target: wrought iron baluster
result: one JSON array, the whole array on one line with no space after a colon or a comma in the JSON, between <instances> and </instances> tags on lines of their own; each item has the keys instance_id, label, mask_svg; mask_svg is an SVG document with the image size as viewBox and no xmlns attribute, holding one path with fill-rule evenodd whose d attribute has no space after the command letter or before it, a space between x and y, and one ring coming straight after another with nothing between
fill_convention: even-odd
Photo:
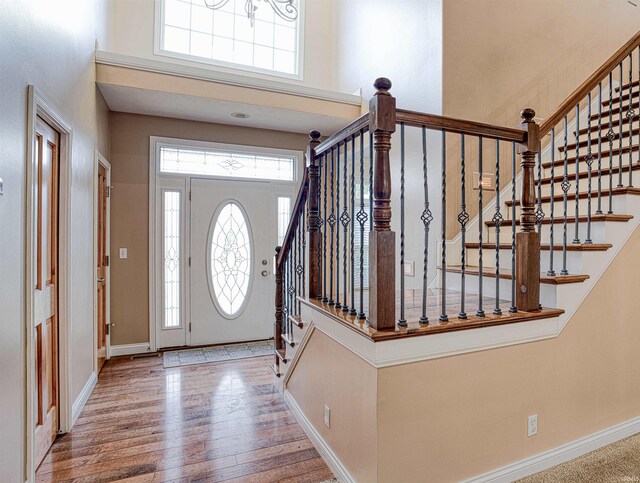
<instances>
[{"instance_id":1,"label":"wrought iron baluster","mask_svg":"<svg viewBox=\"0 0 640 483\"><path fill-rule=\"evenodd\" d=\"M341 214L340 207L340 156L341 152L340 147L342 145L338 144L336 154L336 208L335 212L336 214L336 222L337 226L335 231L336 247L336 272L335 279L336 293L334 306L336 309L342 307L340 300L340 226L339 226ZM346 144L345 146L345 152L346 150Z\"/></svg>"},{"instance_id":2,"label":"wrought iron baluster","mask_svg":"<svg viewBox=\"0 0 640 483\"><path fill-rule=\"evenodd\" d=\"M597 125L598 129L598 163L597 168L598 172L597 193L597 207L596 214L602 214L602 181L601 183L602 168L601 164L602 160L602 81L598 85L598 121Z\"/></svg>"},{"instance_id":3,"label":"wrought iron baluster","mask_svg":"<svg viewBox=\"0 0 640 483\"><path fill-rule=\"evenodd\" d=\"M357 219L360 225L360 274L359 286L360 290L359 297L359 308L358 319L362 320L366 318L364 311L364 244L365 226L368 216L365 210L364 187L364 132L361 130L359 135L360 141L360 209L357 216Z\"/></svg>"},{"instance_id":4,"label":"wrought iron baluster","mask_svg":"<svg viewBox=\"0 0 640 483\"><path fill-rule=\"evenodd\" d=\"M404 272L405 254L405 123L400 123L400 137L401 141L400 156L400 317L398 321L398 327L407 327L407 322L405 318L405 303L404 299L405 291L405 276Z\"/></svg>"},{"instance_id":5,"label":"wrought iron baluster","mask_svg":"<svg viewBox=\"0 0 640 483\"><path fill-rule=\"evenodd\" d=\"M306 219L305 213L303 210L302 217L302 245L301 250L302 258L302 297L307 297L306 288L306 250L307 242ZM301 314L300 304L299 306L299 313Z\"/></svg>"},{"instance_id":6,"label":"wrought iron baluster","mask_svg":"<svg viewBox=\"0 0 640 483\"><path fill-rule=\"evenodd\" d=\"M610 72L608 77L609 81L609 128L607 132L607 139L609 142L609 206L608 213L612 215L613 211L612 209L613 203L613 142L615 138L615 133L613 129L613 95L612 72Z\"/></svg>"},{"instance_id":7,"label":"wrought iron baluster","mask_svg":"<svg viewBox=\"0 0 640 483\"><path fill-rule=\"evenodd\" d=\"M479 165L479 177L478 206L479 252L478 275L478 281L479 285L478 292L478 307L476 315L480 317L485 317L485 312L483 309L483 222L483 190L482 186L483 182L483 139L481 135L478 139L479 153L478 163Z\"/></svg>"},{"instance_id":8,"label":"wrought iron baluster","mask_svg":"<svg viewBox=\"0 0 640 483\"><path fill-rule=\"evenodd\" d=\"M369 134L369 231L373 231L373 165L374 155L373 134L371 131Z\"/></svg>"},{"instance_id":9,"label":"wrought iron baluster","mask_svg":"<svg viewBox=\"0 0 640 483\"><path fill-rule=\"evenodd\" d=\"M347 258L348 240L348 227L351 219L348 212L348 148L348 141L345 141L343 174L344 202L343 212L340 220L343 226L344 231L343 252L343 285L344 287L342 308L343 312L348 312L349 309L347 301L348 293L348 284L347 280L348 270Z\"/></svg>"},{"instance_id":10,"label":"wrought iron baluster","mask_svg":"<svg viewBox=\"0 0 640 483\"><path fill-rule=\"evenodd\" d=\"M322 294L322 302L326 303L328 300L327 294L328 290L327 279L327 227L328 223L327 208L327 186L329 182L328 177L328 157L326 152L323 157L323 161L324 181L322 182L323 196L323 206L322 210L324 218L322 224L322 256L323 278L322 287L323 285Z\"/></svg>"},{"instance_id":11,"label":"wrought iron baluster","mask_svg":"<svg viewBox=\"0 0 640 483\"><path fill-rule=\"evenodd\" d=\"M316 298L321 301L323 297L322 270L323 259L322 254L322 247L323 245L321 241L324 230L324 221L323 216L325 216L324 212L322 211L321 200L323 185L324 183L322 177L322 164L323 160L319 156L318 161L318 204L317 202L318 210L317 226L318 228L318 240L317 258L316 263L318 268L317 285L317 294ZM310 255L309 258L309 266L311 266L313 262Z\"/></svg>"},{"instance_id":12,"label":"wrought iron baluster","mask_svg":"<svg viewBox=\"0 0 640 483\"><path fill-rule=\"evenodd\" d=\"M429 205L427 154L427 134L426 127L422 125L422 140L423 174L424 208L421 218L424 226L423 270L423 282L422 305L422 313L420 319L420 324L428 324L429 320L426 313L427 304L428 278L428 258L429 232L430 224L433 218Z\"/></svg>"},{"instance_id":13,"label":"wrought iron baluster","mask_svg":"<svg viewBox=\"0 0 640 483\"><path fill-rule=\"evenodd\" d=\"M293 273L292 272L293 290L292 299L293 315L298 315L298 311L297 296L299 293L298 281L299 283L298 266L299 238L299 214L294 214L294 219L296 226L294 231L294 235L292 248L293 252L293 263L292 267Z\"/></svg>"},{"instance_id":14,"label":"wrought iron baluster","mask_svg":"<svg viewBox=\"0 0 640 483\"><path fill-rule=\"evenodd\" d=\"M554 222L555 200L554 192L555 176L555 127L551 127L551 169L550 176L551 178L550 187L550 248L549 257L550 261L547 273L548 276L555 276L554 265Z\"/></svg>"},{"instance_id":15,"label":"wrought iron baluster","mask_svg":"<svg viewBox=\"0 0 640 483\"><path fill-rule=\"evenodd\" d=\"M587 132L587 152L585 159L587 166L588 185L587 192L587 235L585 240L585 244L592 244L591 235L591 213L592 191L592 168L593 160L591 142L591 125L592 127L591 118L591 92L588 95L588 108L587 117L588 121Z\"/></svg>"},{"instance_id":16,"label":"wrought iron baluster","mask_svg":"<svg viewBox=\"0 0 640 483\"><path fill-rule=\"evenodd\" d=\"M512 273L511 282L511 305L508 312L514 313L517 312L516 303L516 222L516 146L515 142L512 142L512 172L511 193L512 197L511 202L511 228L512 232L511 245L511 269Z\"/></svg>"},{"instance_id":17,"label":"wrought iron baluster","mask_svg":"<svg viewBox=\"0 0 640 483\"><path fill-rule=\"evenodd\" d=\"M573 244L580 244L579 233L579 187L580 169L579 164L580 160L579 151L579 139L580 127L579 118L580 114L579 103L576 105L575 130L576 134L575 161L575 225L574 223L575 230ZM588 121L590 125L590 120L588 120Z\"/></svg>"},{"instance_id":18,"label":"wrought iron baluster","mask_svg":"<svg viewBox=\"0 0 640 483\"><path fill-rule=\"evenodd\" d=\"M544 218L544 213L542 209L542 193L541 189L542 183L542 166L541 153L538 153L537 157L538 165L538 169L537 176L538 174L537 187L537 204L535 214L537 224L538 232L540 235L541 233L542 222ZM551 181L553 184L553 176Z\"/></svg>"},{"instance_id":19,"label":"wrought iron baluster","mask_svg":"<svg viewBox=\"0 0 640 483\"><path fill-rule=\"evenodd\" d=\"M448 317L446 309L446 224L446 133L444 129L442 131L442 155L441 178L441 201L442 205L441 210L442 217L441 224L441 305L441 313L439 319L442 322L448 322Z\"/></svg>"},{"instance_id":20,"label":"wrought iron baluster","mask_svg":"<svg viewBox=\"0 0 640 483\"><path fill-rule=\"evenodd\" d=\"M350 203L351 213L350 254L350 271L351 275L350 279L351 295L351 300L349 312L349 315L357 315L355 296L355 255L354 251L355 239L355 164L355 135L352 135L351 144L352 149L351 152L351 178L350 182L351 190L351 199Z\"/></svg>"},{"instance_id":21,"label":"wrought iron baluster","mask_svg":"<svg viewBox=\"0 0 640 483\"><path fill-rule=\"evenodd\" d=\"M466 290L465 284L466 280L466 226L469 219L469 215L466 210L466 190L465 149L465 134L460 134L461 154L461 211L457 218L461 226L461 292L460 311L458 315L458 319L466 319L467 317L465 306Z\"/></svg>"},{"instance_id":22,"label":"wrought iron baluster","mask_svg":"<svg viewBox=\"0 0 640 483\"><path fill-rule=\"evenodd\" d=\"M628 119L629 129L629 145L628 152L629 182L628 186L633 188L633 146L632 142L633 138L633 121L635 114L633 107L633 58L631 52L629 55L629 106L626 115Z\"/></svg>"},{"instance_id":23,"label":"wrought iron baluster","mask_svg":"<svg viewBox=\"0 0 640 483\"><path fill-rule=\"evenodd\" d=\"M567 210L568 200L568 192L571 186L568 177L568 127L567 116L565 115L563 119L564 138L563 139L563 180L561 186L563 193L563 243L562 247L563 253L563 267L561 271L561 275L568 275L567 266L567 242L568 236L567 232L568 228Z\"/></svg>"},{"instance_id":24,"label":"wrought iron baluster","mask_svg":"<svg viewBox=\"0 0 640 483\"><path fill-rule=\"evenodd\" d=\"M501 315L502 313L500 306L500 291L499 287L500 281L500 228L504 220L504 219L500 211L500 141L496 138L495 186L495 200L496 212L493 218L493 221L495 225L496 238L495 261L495 285L495 306L492 312L496 315ZM538 193L540 199L540 190Z\"/></svg>"},{"instance_id":25,"label":"wrought iron baluster","mask_svg":"<svg viewBox=\"0 0 640 483\"><path fill-rule=\"evenodd\" d=\"M335 155L333 147L331 150L331 168L330 172L331 192L331 211L327 221L330 227L330 245L329 268L329 290L328 305L332 306L336 303L333 298L334 278L334 244L335 234L334 234L336 219L334 208L335 204L335 193L334 195L335 187Z\"/></svg>"},{"instance_id":26,"label":"wrought iron baluster","mask_svg":"<svg viewBox=\"0 0 640 483\"><path fill-rule=\"evenodd\" d=\"M619 153L618 158L618 187L621 188L623 187L622 176L623 169L622 168L622 156L623 152L622 147L623 115L623 91L622 87L623 83L623 68L622 61L619 65L619 76L620 78L618 103L619 113L619 121L618 142L619 140L618 149Z\"/></svg>"}]
</instances>

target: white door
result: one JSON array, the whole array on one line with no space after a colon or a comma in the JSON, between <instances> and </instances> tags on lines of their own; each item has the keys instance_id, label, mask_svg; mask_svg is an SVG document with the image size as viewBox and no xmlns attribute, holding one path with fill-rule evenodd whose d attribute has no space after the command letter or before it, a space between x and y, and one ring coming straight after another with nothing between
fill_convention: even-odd
<instances>
[{"instance_id":1,"label":"white door","mask_svg":"<svg viewBox=\"0 0 640 483\"><path fill-rule=\"evenodd\" d=\"M273 336L273 305L275 289L273 266L277 224L276 205L270 183L203 179L191 178L190 253L190 320L191 324L190 345L199 345L267 339Z\"/></svg>"}]
</instances>

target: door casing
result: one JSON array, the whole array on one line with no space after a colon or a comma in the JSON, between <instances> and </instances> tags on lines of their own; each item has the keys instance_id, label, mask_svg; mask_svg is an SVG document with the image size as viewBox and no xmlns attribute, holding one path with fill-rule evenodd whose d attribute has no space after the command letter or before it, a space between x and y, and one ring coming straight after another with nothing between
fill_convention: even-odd
<instances>
[{"instance_id":1,"label":"door casing","mask_svg":"<svg viewBox=\"0 0 640 483\"><path fill-rule=\"evenodd\" d=\"M70 377L70 344L71 312L70 273L71 211L70 196L72 128L59 114L59 110L34 85L28 85L26 171L25 272L25 331L26 417L25 473L27 481L35 481L35 430L34 409L37 405L36 376L34 341L35 326L33 289L35 285L34 264L36 253L36 231L34 227L37 219L36 214L35 192L37 183L34 148L34 141L36 133L36 121L39 116L60 134L59 158L58 279L58 343L59 347L58 380L59 433L67 433L73 425Z\"/></svg>"},{"instance_id":2,"label":"door casing","mask_svg":"<svg viewBox=\"0 0 640 483\"><path fill-rule=\"evenodd\" d=\"M94 176L94 263L94 323L96 355L97 360L98 330L98 318L97 281L98 275L97 271L98 251L98 198L99 194L98 185L98 170L100 165L106 169L107 177L107 185L111 191L111 166L107 159L96 149L95 151ZM110 270L111 263L110 248L110 193L107 198L105 222L106 224L106 234L105 253L109 258L109 262L105 270L106 304L106 324L108 328L106 338L106 360L109 360L111 356L110 339ZM96 363L96 372L97 370L97 362Z\"/></svg>"}]
</instances>

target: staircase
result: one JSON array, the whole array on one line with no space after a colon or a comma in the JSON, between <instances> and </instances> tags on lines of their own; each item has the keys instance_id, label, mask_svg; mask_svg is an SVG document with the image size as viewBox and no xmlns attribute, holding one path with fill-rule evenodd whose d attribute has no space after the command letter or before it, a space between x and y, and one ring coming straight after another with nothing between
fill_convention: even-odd
<instances>
[{"instance_id":1,"label":"staircase","mask_svg":"<svg viewBox=\"0 0 640 483\"><path fill-rule=\"evenodd\" d=\"M377 79L369 113L320 143L320 132L311 132L305 173L284 244L277 249L277 276L274 374L284 375L299 351L311 321L302 319L303 304L320 312L374 342L558 317L557 336L634 230L640 217L640 31L605 63L538 126L532 110L522 111L522 122L516 129L397 109L387 79ZM422 289L407 288L405 261L410 254L406 242L416 233L405 227L424 227ZM504 184L480 192L478 214L474 219L468 215L469 173L483 171L483 152L485 169ZM457 213L446 212L448 166L459 162L462 202ZM424 197L405 199L405 170L423 166ZM399 145L400 184L391 198L391 143ZM436 162L442 177L440 193L429 193L427 180ZM460 233L451 241L445 235L446 222L459 223ZM439 157L427 152L427 142L436 136L440 144ZM408 214L407 204L424 206L420 218ZM401 220L398 241L390 223L392 213ZM495 164L485 151L490 143L499 152ZM440 195L443 211L432 212L433 197ZM411 146L410 128L422 139L422 144ZM458 143L459 155L453 160L446 148ZM501 167L499 156L510 158L511 170ZM428 254L438 251L438 263L434 267ZM422 157L404 155L412 149Z\"/></svg>"}]
</instances>

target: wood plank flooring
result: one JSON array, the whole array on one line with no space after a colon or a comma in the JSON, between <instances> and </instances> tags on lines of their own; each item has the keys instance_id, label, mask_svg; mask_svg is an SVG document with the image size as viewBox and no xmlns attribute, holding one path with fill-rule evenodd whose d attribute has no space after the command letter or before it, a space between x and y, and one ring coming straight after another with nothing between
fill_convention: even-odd
<instances>
[{"instance_id":1,"label":"wood plank flooring","mask_svg":"<svg viewBox=\"0 0 640 483\"><path fill-rule=\"evenodd\" d=\"M304 433L273 384L273 373L269 367L272 356L255 358L163 369L161 358L131 360L127 357L115 358L109 361L102 370L99 382L71 432L58 438L37 471L37 482L107 482L116 481L139 482L215 482L219 481L248 482L318 482L334 477Z\"/></svg>"}]
</instances>

